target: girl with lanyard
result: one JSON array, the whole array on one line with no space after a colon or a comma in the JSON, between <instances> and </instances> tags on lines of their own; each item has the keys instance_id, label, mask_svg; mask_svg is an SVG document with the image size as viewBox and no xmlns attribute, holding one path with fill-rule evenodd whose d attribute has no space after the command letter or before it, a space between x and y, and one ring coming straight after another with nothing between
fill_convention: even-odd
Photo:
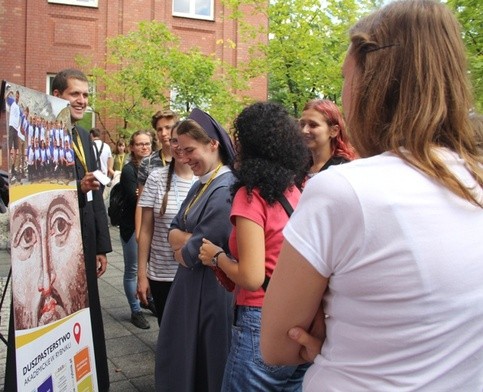
<instances>
[{"instance_id":1,"label":"girl with lanyard","mask_svg":"<svg viewBox=\"0 0 483 392\"><path fill-rule=\"evenodd\" d=\"M171 225L168 239L179 266L170 290L160 328L156 352L156 367L155 371L156 391L220 391L226 359L229 351L231 333L233 297L217 281L214 271L202 264L197 256L204 237L208 237L221 248L228 250L228 240L231 229L229 217L231 205L230 196L230 188L234 179L229 166L234 158L234 150L230 139L222 127L209 115L198 109L194 109L187 120L183 121L178 128L179 152L183 163L188 164L199 179L192 187Z\"/></svg>"},{"instance_id":2,"label":"girl with lanyard","mask_svg":"<svg viewBox=\"0 0 483 392\"><path fill-rule=\"evenodd\" d=\"M115 150L113 162L113 170L116 171L121 171L125 163L126 154L127 155L125 150L126 148L125 140L121 138L117 142L115 148Z\"/></svg>"},{"instance_id":3,"label":"girl with lanyard","mask_svg":"<svg viewBox=\"0 0 483 392\"><path fill-rule=\"evenodd\" d=\"M155 170L149 175L137 205L142 208L142 214L140 232L138 242L138 283L137 292L141 303L148 305L149 297L148 292L152 294L159 325L163 314L166 301L178 264L173 258L173 254L167 240L170 224L178 212L180 207L192 185L197 179L188 165L181 162L177 130L178 122L172 129L170 142L172 159L169 165Z\"/></svg>"}]
</instances>

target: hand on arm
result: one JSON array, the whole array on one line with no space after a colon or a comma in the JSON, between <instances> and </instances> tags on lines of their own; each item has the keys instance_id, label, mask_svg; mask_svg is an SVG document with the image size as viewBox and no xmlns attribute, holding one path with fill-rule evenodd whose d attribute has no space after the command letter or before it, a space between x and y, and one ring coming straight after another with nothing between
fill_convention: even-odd
<instances>
[{"instance_id":1,"label":"hand on arm","mask_svg":"<svg viewBox=\"0 0 483 392\"><path fill-rule=\"evenodd\" d=\"M175 261L186 267L187 266L183 259L181 249L188 241L191 238L192 234L186 232L179 229L172 229L169 233L168 238L168 242L170 243Z\"/></svg>"},{"instance_id":2,"label":"hand on arm","mask_svg":"<svg viewBox=\"0 0 483 392\"><path fill-rule=\"evenodd\" d=\"M294 327L289 330L289 337L296 342L301 345L300 356L307 362L313 362L316 356L320 354L322 345L325 339L326 326L325 325L325 315L323 306L321 303L310 328L309 332L300 327Z\"/></svg>"},{"instance_id":3,"label":"hand on arm","mask_svg":"<svg viewBox=\"0 0 483 392\"><path fill-rule=\"evenodd\" d=\"M221 268L230 279L239 286L247 290L254 291L258 290L263 284L265 277L265 238L263 228L251 220L241 217L236 217L237 243L239 258L236 263L225 253L218 255L218 267ZM223 250L223 249L204 238L200 250L199 258L205 266L212 266L211 261L216 253Z\"/></svg>"},{"instance_id":4,"label":"hand on arm","mask_svg":"<svg viewBox=\"0 0 483 392\"><path fill-rule=\"evenodd\" d=\"M323 295L328 283L328 278L321 275L313 268L301 254L285 240L280 255L266 294L262 311L261 336L261 351L264 359L267 363L280 365L285 364L297 364L306 362L316 349L318 343L308 339L303 333L299 338L303 341L293 340L289 335L289 331L294 327L298 327L304 330L310 330L311 325L316 329L320 327L320 321L324 322L322 317L314 322L318 314ZM301 345L306 343L306 347Z\"/></svg>"}]
</instances>

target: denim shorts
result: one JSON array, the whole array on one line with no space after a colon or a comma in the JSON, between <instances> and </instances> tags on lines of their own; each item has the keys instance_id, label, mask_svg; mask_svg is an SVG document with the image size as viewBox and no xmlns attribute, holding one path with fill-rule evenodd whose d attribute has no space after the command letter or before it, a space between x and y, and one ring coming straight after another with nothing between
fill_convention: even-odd
<instances>
[{"instance_id":1,"label":"denim shorts","mask_svg":"<svg viewBox=\"0 0 483 392\"><path fill-rule=\"evenodd\" d=\"M237 306L235 324L232 328L232 337L231 346L225 369L222 387L222 392L273 391L301 391L303 377L310 364L305 364L297 366L274 366L264 363L260 351L260 340L261 308L244 306Z\"/></svg>"}]
</instances>

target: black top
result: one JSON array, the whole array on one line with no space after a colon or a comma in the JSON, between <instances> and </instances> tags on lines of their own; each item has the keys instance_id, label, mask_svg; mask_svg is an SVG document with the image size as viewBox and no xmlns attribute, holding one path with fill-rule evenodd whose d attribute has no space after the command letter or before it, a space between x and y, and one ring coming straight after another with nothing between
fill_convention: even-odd
<instances>
[{"instance_id":1,"label":"black top","mask_svg":"<svg viewBox=\"0 0 483 392\"><path fill-rule=\"evenodd\" d=\"M345 163L349 162L349 160L343 157L339 156L332 156L323 166L319 171L320 172L326 170L329 166L342 164Z\"/></svg>"},{"instance_id":2,"label":"black top","mask_svg":"<svg viewBox=\"0 0 483 392\"><path fill-rule=\"evenodd\" d=\"M137 194L136 196L137 186L138 168L130 160L123 168L121 174L120 182L124 200L124 207L121 214L120 229L120 233L121 237L125 242L129 241L135 230L135 213L137 201Z\"/></svg>"}]
</instances>

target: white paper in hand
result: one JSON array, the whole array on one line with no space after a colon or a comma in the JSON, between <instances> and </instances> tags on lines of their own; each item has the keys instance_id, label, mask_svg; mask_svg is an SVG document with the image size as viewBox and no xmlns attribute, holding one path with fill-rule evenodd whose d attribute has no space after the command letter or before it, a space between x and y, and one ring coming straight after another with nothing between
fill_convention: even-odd
<instances>
[{"instance_id":1,"label":"white paper in hand","mask_svg":"<svg viewBox=\"0 0 483 392\"><path fill-rule=\"evenodd\" d=\"M93 173L96 178L102 185L106 186L111 180L110 178L99 170L97 170L93 172Z\"/></svg>"}]
</instances>

